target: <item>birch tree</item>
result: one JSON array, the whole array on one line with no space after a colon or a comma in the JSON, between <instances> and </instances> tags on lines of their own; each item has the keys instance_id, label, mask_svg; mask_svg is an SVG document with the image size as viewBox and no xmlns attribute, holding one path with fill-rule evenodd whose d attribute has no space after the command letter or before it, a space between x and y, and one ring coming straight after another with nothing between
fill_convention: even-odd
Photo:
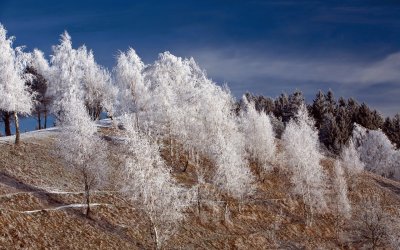
<instances>
[{"instance_id":1,"label":"birch tree","mask_svg":"<svg viewBox=\"0 0 400 250\"><path fill-rule=\"evenodd\" d=\"M400 151L396 150L395 146L391 142L384 133L380 130L368 130L364 128L357 124L354 129L352 137L356 141L358 145L357 149L360 155L361 161L365 164L365 168L368 170L384 176L389 177L400 179Z\"/></svg>"},{"instance_id":2,"label":"birch tree","mask_svg":"<svg viewBox=\"0 0 400 250\"><path fill-rule=\"evenodd\" d=\"M64 110L62 118L60 120L61 134L57 144L58 154L62 157L65 162L66 168L78 174L80 180L85 192L86 212L86 217L90 217L90 206L91 190L96 187L98 187L106 181L108 172L107 155L108 150L105 143L96 133L97 127L89 117L82 103L79 101L72 98L70 103L64 103L63 106Z\"/></svg>"},{"instance_id":3,"label":"birch tree","mask_svg":"<svg viewBox=\"0 0 400 250\"><path fill-rule=\"evenodd\" d=\"M15 144L19 144L20 140L20 132L18 114L22 114L25 115L30 113L33 105L33 99L34 93L31 93L25 83L29 79L29 75L25 74L25 69L30 56L23 52L21 47L12 48L14 37L7 37L7 32L3 25L0 24L0 102L0 109L6 112L13 112L16 132L15 139Z\"/></svg>"},{"instance_id":4,"label":"birch tree","mask_svg":"<svg viewBox=\"0 0 400 250\"><path fill-rule=\"evenodd\" d=\"M110 72L106 69L102 67L95 62L93 51L87 51L86 47L82 46L79 50L79 57L81 61L83 69L83 74L81 83L84 94L84 102L88 112L93 121L99 119L101 113L104 108L111 117L114 112L114 104L118 89L112 84Z\"/></svg>"},{"instance_id":5,"label":"birch tree","mask_svg":"<svg viewBox=\"0 0 400 250\"><path fill-rule=\"evenodd\" d=\"M49 78L50 68L49 64L42 51L38 50L39 49L34 49L27 69L33 76L31 83L32 84L31 88L37 93L35 100L36 100L34 111L36 113L38 121L38 129L47 128L47 120L50 107L52 99L49 95L48 91L48 84ZM44 123L42 128L41 119L42 113L44 117Z\"/></svg>"},{"instance_id":6,"label":"birch tree","mask_svg":"<svg viewBox=\"0 0 400 250\"><path fill-rule=\"evenodd\" d=\"M245 156L244 135L240 131L239 125L232 111L234 102L233 98L228 89L219 87L209 79L192 58L188 59L183 59L166 52L160 55L158 60L146 70L145 80L150 84L149 88L153 98L148 102L147 117L155 124L162 125L156 128L162 135L178 139L183 145L185 150L194 154L193 161L196 162L196 156L208 157L215 165L214 178L207 180L214 183L222 190L236 197L242 197L251 193L254 179L248 167L248 162ZM203 181L206 177L200 164L196 164L199 180Z\"/></svg>"},{"instance_id":7,"label":"birch tree","mask_svg":"<svg viewBox=\"0 0 400 250\"><path fill-rule=\"evenodd\" d=\"M245 111L242 111L240 117L241 130L246 138L245 141L245 146L249 159L254 162L257 162L261 169L262 170L266 171L270 170L271 166L270 164L274 161L276 150L276 146L274 141L275 137L272 125L268 115L267 116L264 112L260 113L255 109L254 103L249 103L247 99L244 97L242 97L245 107Z\"/></svg>"},{"instance_id":8,"label":"birch tree","mask_svg":"<svg viewBox=\"0 0 400 250\"><path fill-rule=\"evenodd\" d=\"M114 105L117 89L112 85L110 73L104 68L99 65L95 62L93 52L87 50L86 46L82 46L77 49L73 49L71 38L66 31L61 35L60 44L53 47L53 54L51 57L51 68L49 76L49 93L54 99L52 106L53 112L56 114L64 112L64 105L70 104L72 99L84 103L92 119L98 119L103 107L111 115L114 110Z\"/></svg>"},{"instance_id":9,"label":"birch tree","mask_svg":"<svg viewBox=\"0 0 400 250\"><path fill-rule=\"evenodd\" d=\"M184 210L192 204L192 197L191 192L176 183L170 174L170 171L164 162L160 155L158 145L151 141L148 136L138 131L135 123L135 119L132 115L124 117L123 122L127 137L124 146L125 158L122 169L121 178L121 191L131 200L133 205L142 209L148 216L151 223L151 230L154 234L154 241L157 249L160 249L164 242L178 229L179 224L185 219Z\"/></svg>"},{"instance_id":10,"label":"birch tree","mask_svg":"<svg viewBox=\"0 0 400 250\"><path fill-rule=\"evenodd\" d=\"M74 104L83 103L83 97L84 93L82 88L81 81L84 73L79 56L79 52L72 48L72 43L70 35L66 31L61 35L60 44L53 46L53 54L51 57L51 69L48 92L54 99L52 103L52 111L58 118L62 118L64 112L68 112L67 109L69 105Z\"/></svg>"},{"instance_id":11,"label":"birch tree","mask_svg":"<svg viewBox=\"0 0 400 250\"><path fill-rule=\"evenodd\" d=\"M137 117L136 124L143 130L149 130L159 141L163 142L163 147L169 147L171 162L175 158L175 141L181 145L191 161L196 167L199 182L206 181L214 183L223 190L235 196L242 197L250 192L252 188L253 177L249 170L244 148L244 136L241 132L236 117L232 112L234 101L232 96L227 88L221 88L208 78L192 58L188 59L177 57L168 52L161 53L158 60L150 65L145 65L131 48L128 52L120 54L115 70L117 85L121 86L120 99L126 98L123 110L132 113ZM213 163L214 178L207 178L199 160L206 157Z\"/></svg>"},{"instance_id":12,"label":"birch tree","mask_svg":"<svg viewBox=\"0 0 400 250\"><path fill-rule=\"evenodd\" d=\"M119 91L118 96L118 108L120 113L122 113L138 111L143 108L143 102L149 97L146 93L146 87L144 79L144 75L145 65L140 58L136 53L134 49L130 48L127 52L120 52L117 58L117 64L113 69L116 86L118 86Z\"/></svg>"},{"instance_id":13,"label":"birch tree","mask_svg":"<svg viewBox=\"0 0 400 250\"><path fill-rule=\"evenodd\" d=\"M349 176L354 177L359 174L364 170L364 164L360 159L360 155L356 148L354 143L352 139L350 139L348 143L343 149L341 153L342 164L344 168Z\"/></svg>"},{"instance_id":14,"label":"birch tree","mask_svg":"<svg viewBox=\"0 0 400 250\"><path fill-rule=\"evenodd\" d=\"M341 165L340 161L335 161L334 166L334 187L336 195L336 202L338 213L342 214L344 217L349 218L351 215L351 206L350 202L348 198L348 188L346 180L344 171Z\"/></svg>"},{"instance_id":15,"label":"birch tree","mask_svg":"<svg viewBox=\"0 0 400 250\"><path fill-rule=\"evenodd\" d=\"M326 202L325 198L326 188L324 184L326 179L326 176L320 162L322 156L319 150L318 134L314 126L314 122L308 115L306 107L302 105L299 110L294 119L290 120L282 136L282 141L286 159L289 170L291 173L291 181L294 187L294 193L302 196L304 204L311 216L310 221L311 223L314 211L321 212L326 209Z\"/></svg>"}]
</instances>

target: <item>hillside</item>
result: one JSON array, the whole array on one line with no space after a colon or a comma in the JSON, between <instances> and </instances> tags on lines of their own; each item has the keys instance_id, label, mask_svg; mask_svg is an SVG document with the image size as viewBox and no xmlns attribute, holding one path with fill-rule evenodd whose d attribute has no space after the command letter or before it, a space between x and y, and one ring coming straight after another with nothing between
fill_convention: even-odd
<instances>
[{"instance_id":1,"label":"hillside","mask_svg":"<svg viewBox=\"0 0 400 250\"><path fill-rule=\"evenodd\" d=\"M54 143L58 136L58 129L53 129L22 134L22 144L16 147L12 142L12 138L4 137L0 139L0 249L155 249L151 226L146 214L132 206L116 189L117 179L111 176L107 184L93 194L91 219L84 216L83 187L77 175L63 167L61 160L54 151ZM210 184L204 185L201 190L202 194L200 209L195 205L186 211L186 219L179 227L174 235L165 242L163 249L343 249L357 249L367 246L362 236L363 228L360 217L365 207L365 197L379 196L385 211L394 217L400 202L400 183L366 172L349 182L349 196L352 206L352 217L347 219L342 217L331 211L315 216L311 224L307 223L302 198L290 195L290 183L287 175L278 163L271 172L261 174L253 170L257 177L256 190L252 196L244 200L238 200L220 193ZM114 169L118 169L117 135L121 134L121 130L101 125L99 131L108 141L111 154L109 159ZM192 185L196 178L193 166L189 165L184 173L180 167L173 169L173 176L180 183L187 186ZM333 159L326 157L322 162L323 167L332 175ZM163 154L166 161L170 163L167 154ZM333 194L328 194L330 200L334 201ZM173 166L179 166L179 162L174 162ZM328 186L332 180L327 180Z\"/></svg>"}]
</instances>

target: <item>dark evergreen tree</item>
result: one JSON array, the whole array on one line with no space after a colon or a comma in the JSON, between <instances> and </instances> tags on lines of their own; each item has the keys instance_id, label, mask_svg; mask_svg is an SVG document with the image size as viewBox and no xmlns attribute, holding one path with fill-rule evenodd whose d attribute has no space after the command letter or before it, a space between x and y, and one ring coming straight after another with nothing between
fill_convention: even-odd
<instances>
[{"instance_id":1,"label":"dark evergreen tree","mask_svg":"<svg viewBox=\"0 0 400 250\"><path fill-rule=\"evenodd\" d=\"M286 123L289 122L290 119L294 118L298 111L301 106L301 105L305 104L305 99L301 91L296 90L295 92L290 95L289 95L287 108L283 114L282 119L282 121Z\"/></svg>"},{"instance_id":2,"label":"dark evergreen tree","mask_svg":"<svg viewBox=\"0 0 400 250\"><path fill-rule=\"evenodd\" d=\"M375 130L383 127L383 119L380 115L376 110L372 111L365 103L362 103L355 117L355 122L368 129Z\"/></svg>"},{"instance_id":3,"label":"dark evergreen tree","mask_svg":"<svg viewBox=\"0 0 400 250\"><path fill-rule=\"evenodd\" d=\"M384 120L383 119L381 115L375 110L373 110L371 115L372 119L371 124L371 128L372 126L374 130L378 129L382 129L383 127Z\"/></svg>"},{"instance_id":4,"label":"dark evergreen tree","mask_svg":"<svg viewBox=\"0 0 400 250\"><path fill-rule=\"evenodd\" d=\"M281 118L283 122L285 122L283 119L284 115L286 117L289 104L289 99L287 94L286 93L282 93L279 97L276 98L274 102L275 104L275 108L274 113L275 117L280 118Z\"/></svg>"},{"instance_id":5,"label":"dark evergreen tree","mask_svg":"<svg viewBox=\"0 0 400 250\"><path fill-rule=\"evenodd\" d=\"M387 117L383 125L383 130L385 134L386 134L393 144L395 144L397 148L400 148L400 114L396 114L392 119L389 117Z\"/></svg>"},{"instance_id":6,"label":"dark evergreen tree","mask_svg":"<svg viewBox=\"0 0 400 250\"><path fill-rule=\"evenodd\" d=\"M345 99L343 97L339 97L337 105L339 107L346 107L346 103L347 104Z\"/></svg>"},{"instance_id":7,"label":"dark evergreen tree","mask_svg":"<svg viewBox=\"0 0 400 250\"><path fill-rule=\"evenodd\" d=\"M326 113L326 104L325 97L324 93L320 90L317 94L310 109L310 113L313 117L315 121L315 126L319 129L320 129L323 121L324 116Z\"/></svg>"},{"instance_id":8,"label":"dark evergreen tree","mask_svg":"<svg viewBox=\"0 0 400 250\"><path fill-rule=\"evenodd\" d=\"M326 113L330 113L334 114L336 107L336 101L334 97L334 94L332 90L329 90L326 95L325 97L326 103Z\"/></svg>"},{"instance_id":9,"label":"dark evergreen tree","mask_svg":"<svg viewBox=\"0 0 400 250\"><path fill-rule=\"evenodd\" d=\"M275 109L275 104L273 99L269 97L265 97L261 95L257 96L247 92L245 95L245 97L249 102L253 102L255 105L256 110L260 112L264 112L267 114L273 113L273 112Z\"/></svg>"},{"instance_id":10,"label":"dark evergreen tree","mask_svg":"<svg viewBox=\"0 0 400 250\"><path fill-rule=\"evenodd\" d=\"M337 153L341 151L342 147L347 143L352 134L353 128L353 124L351 121L351 116L348 111L347 111L345 106L343 106L339 103L337 107L336 114L336 124L338 128L337 140L340 147L336 149Z\"/></svg>"},{"instance_id":11,"label":"dark evergreen tree","mask_svg":"<svg viewBox=\"0 0 400 250\"><path fill-rule=\"evenodd\" d=\"M340 134L340 129L337 124L335 116L331 113L330 112L325 114L323 120L319 135L320 139L320 140L326 147L326 148L334 153L339 153L341 147L339 138Z\"/></svg>"},{"instance_id":12,"label":"dark evergreen tree","mask_svg":"<svg viewBox=\"0 0 400 250\"><path fill-rule=\"evenodd\" d=\"M269 114L273 113L273 112L275 108L274 100L271 98L270 97L258 96L256 104L256 109L260 112L266 112L264 113Z\"/></svg>"},{"instance_id":13,"label":"dark evergreen tree","mask_svg":"<svg viewBox=\"0 0 400 250\"><path fill-rule=\"evenodd\" d=\"M360 106L357 101L352 98L349 98L347 102L346 110L351 120L351 122L352 124L356 122L357 122L357 117L360 107Z\"/></svg>"}]
</instances>

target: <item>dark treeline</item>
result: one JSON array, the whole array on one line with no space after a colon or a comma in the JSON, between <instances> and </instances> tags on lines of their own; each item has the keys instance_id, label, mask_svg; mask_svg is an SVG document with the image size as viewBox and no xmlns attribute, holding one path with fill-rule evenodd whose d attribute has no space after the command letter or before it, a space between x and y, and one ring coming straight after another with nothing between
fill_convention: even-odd
<instances>
[{"instance_id":1,"label":"dark treeline","mask_svg":"<svg viewBox=\"0 0 400 250\"><path fill-rule=\"evenodd\" d=\"M381 129L396 147L400 149L400 115L397 114L393 117L388 117L384 119L381 114L364 103L359 103L353 98L346 99L342 97L336 99L333 92L330 90L326 93L319 91L316 95L312 103L307 105L310 115L315 119L315 125L319 132L319 137L321 142L327 149L336 154L341 151L342 146L346 144L352 134L354 122L368 129L374 130ZM248 100L254 102L255 106L258 111L273 115L272 121L278 137L279 137L285 125L290 119L294 117L301 104L305 103L305 99L301 91L296 91L289 95L283 93L275 99L268 97L254 95L250 93L244 94ZM237 111L243 108L242 102L237 103Z\"/></svg>"}]
</instances>

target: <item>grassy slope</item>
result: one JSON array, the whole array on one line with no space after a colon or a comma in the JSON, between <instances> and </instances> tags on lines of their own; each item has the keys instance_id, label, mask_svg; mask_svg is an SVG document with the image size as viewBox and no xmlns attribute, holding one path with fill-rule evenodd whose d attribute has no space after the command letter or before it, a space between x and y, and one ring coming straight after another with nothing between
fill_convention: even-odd
<instances>
[{"instance_id":1,"label":"grassy slope","mask_svg":"<svg viewBox=\"0 0 400 250\"><path fill-rule=\"evenodd\" d=\"M100 204L93 207L93 215L91 219L84 218L84 208L63 208L54 210L54 208L83 202L82 188L78 176L63 167L60 160L52 149L56 133L49 136L23 138L23 144L17 148L10 143L0 143L0 249L51 249L149 249L154 248L148 219L145 214L134 208L118 193L113 191L113 182L101 192L95 192L92 202ZM178 230L163 246L167 249L260 249L282 248L333 249L342 247L355 249L362 246L356 232L354 219L347 220L339 226L337 217L331 213L315 216L313 224L307 228L301 198L289 195L290 186L288 176L281 171L275 170L265 175L260 176L255 194L247 201L238 201L226 196L213 194L214 187L207 185L202 188L203 200L199 214L196 207L187 211L187 219ZM353 205L353 215L359 213L360 193L375 193L380 195L386 207L400 206L400 184L369 173L365 173L354 182L349 194ZM195 179L194 167L189 165L187 171L181 172L179 167L173 171L175 178L183 184L191 185ZM118 159L115 146L110 145L112 154L110 158L114 168L118 167ZM326 159L322 162L328 173L332 171L332 159ZM337 236L338 228L345 243L341 245ZM68 191L73 193L47 193L48 190ZM111 130L103 129L103 133L110 134ZM174 165L181 166L179 159Z\"/></svg>"}]
</instances>

